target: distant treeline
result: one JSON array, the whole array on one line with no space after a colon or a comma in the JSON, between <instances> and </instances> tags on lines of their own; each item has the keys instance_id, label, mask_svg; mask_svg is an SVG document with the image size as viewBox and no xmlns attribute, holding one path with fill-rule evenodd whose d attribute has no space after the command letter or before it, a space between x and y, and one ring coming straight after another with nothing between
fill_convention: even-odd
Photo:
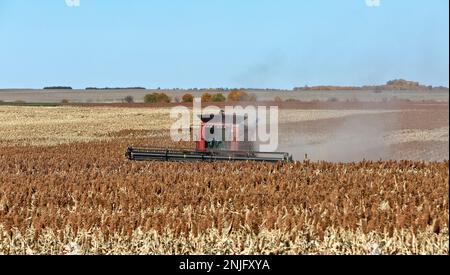
<instances>
[{"instance_id":1,"label":"distant treeline","mask_svg":"<svg viewBox=\"0 0 450 275\"><path fill-rule=\"evenodd\" d=\"M102 88L96 87L87 87L86 90L144 90L147 88L143 87L106 87Z\"/></svg>"},{"instance_id":2,"label":"distant treeline","mask_svg":"<svg viewBox=\"0 0 450 275\"><path fill-rule=\"evenodd\" d=\"M237 88L239 89L233 88L163 88L157 87L159 88L149 88L149 90L156 90L160 91L160 90L177 92L177 91L200 92L220 93L223 92L231 92L237 90L250 92L255 91L285 91L281 89L271 89L269 88L265 89L243 88ZM87 90L144 90L148 88L140 87L103 87L105 88L99 87L88 87L84 89Z\"/></svg>"},{"instance_id":3,"label":"distant treeline","mask_svg":"<svg viewBox=\"0 0 450 275\"><path fill-rule=\"evenodd\" d=\"M44 87L44 90L50 90L54 89L63 90L63 89L72 90L72 87L68 86L52 86L48 87Z\"/></svg>"},{"instance_id":4,"label":"distant treeline","mask_svg":"<svg viewBox=\"0 0 450 275\"><path fill-rule=\"evenodd\" d=\"M395 79L387 82L383 85L348 86L323 85L317 86L307 86L293 88L293 91L373 91L377 92L397 90L431 91L448 90L450 89L447 87L439 86L423 85L418 82L410 81L402 79ZM258 92L266 91L270 92L279 91L289 91L286 89L276 89L268 88L266 89L256 88L182 88L149 88L149 90L159 90L179 92L180 91L194 92L211 93L217 93L232 92L237 90L245 92ZM86 87L85 90L146 90L146 87L135 86L137 87ZM64 90L62 89L72 90L72 87L68 86L51 86L49 87L44 87L44 90L49 90L53 89L58 90Z\"/></svg>"},{"instance_id":5,"label":"distant treeline","mask_svg":"<svg viewBox=\"0 0 450 275\"><path fill-rule=\"evenodd\" d=\"M286 91L285 89L281 89L267 88L264 89L260 88L189 88L185 89L175 88L171 90L175 90L191 91L210 92L223 92L230 91L230 92L238 90L241 91L251 92L254 91L271 91L269 92L276 91Z\"/></svg>"},{"instance_id":6,"label":"distant treeline","mask_svg":"<svg viewBox=\"0 0 450 275\"><path fill-rule=\"evenodd\" d=\"M412 90L421 91L444 90L448 90L448 88L441 86L437 87L422 85L418 82L410 81L402 79L397 79L389 81L384 85L377 85L355 86L316 86L308 87L310 86L298 87L294 88L294 91L355 91L359 90L368 91L373 91L396 90Z\"/></svg>"},{"instance_id":7,"label":"distant treeline","mask_svg":"<svg viewBox=\"0 0 450 275\"><path fill-rule=\"evenodd\" d=\"M283 89L278 89L268 88L264 89L258 88L163 88L157 87L159 88L149 88L149 90L154 90L177 91L201 92L221 93L219 92L231 92L237 90L250 92L257 91L287 91ZM137 86L135 87L86 87L85 90L145 90L148 88ZM53 89L68 89L72 90L73 88L69 86L51 86L47 87L44 87L44 90Z\"/></svg>"}]
</instances>

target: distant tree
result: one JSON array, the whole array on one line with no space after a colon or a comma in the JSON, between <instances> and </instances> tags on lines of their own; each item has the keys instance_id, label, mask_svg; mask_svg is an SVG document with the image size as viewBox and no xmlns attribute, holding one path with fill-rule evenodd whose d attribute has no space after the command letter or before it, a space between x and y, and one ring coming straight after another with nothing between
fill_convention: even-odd
<instances>
[{"instance_id":1,"label":"distant tree","mask_svg":"<svg viewBox=\"0 0 450 275\"><path fill-rule=\"evenodd\" d=\"M211 102L212 98L212 95L208 93L204 93L201 98L202 102Z\"/></svg>"},{"instance_id":2,"label":"distant tree","mask_svg":"<svg viewBox=\"0 0 450 275\"><path fill-rule=\"evenodd\" d=\"M61 104L68 104L69 102L69 100L65 99L64 98L61 102Z\"/></svg>"},{"instance_id":3,"label":"distant tree","mask_svg":"<svg viewBox=\"0 0 450 275\"><path fill-rule=\"evenodd\" d=\"M278 103L283 101L281 97L277 96L274 98L275 103L276 102L278 102Z\"/></svg>"},{"instance_id":4,"label":"distant tree","mask_svg":"<svg viewBox=\"0 0 450 275\"><path fill-rule=\"evenodd\" d=\"M227 100L232 102L245 101L249 101L250 97L246 92L238 90L234 90L230 92L227 97Z\"/></svg>"},{"instance_id":5,"label":"distant tree","mask_svg":"<svg viewBox=\"0 0 450 275\"><path fill-rule=\"evenodd\" d=\"M129 96L126 96L123 100L123 102L127 103L131 104L129 103L134 103L134 99L133 96L127 95Z\"/></svg>"},{"instance_id":6,"label":"distant tree","mask_svg":"<svg viewBox=\"0 0 450 275\"><path fill-rule=\"evenodd\" d=\"M157 102L157 97L156 93L152 93L154 94L149 94L145 95L144 100L145 103L157 103L158 101Z\"/></svg>"},{"instance_id":7,"label":"distant tree","mask_svg":"<svg viewBox=\"0 0 450 275\"><path fill-rule=\"evenodd\" d=\"M215 102L222 102L226 101L226 97L221 93L217 94L214 94L212 97L212 101Z\"/></svg>"},{"instance_id":8,"label":"distant tree","mask_svg":"<svg viewBox=\"0 0 450 275\"><path fill-rule=\"evenodd\" d=\"M164 93L151 93L153 94L149 94L145 95L144 100L145 103L170 103L171 100L169 96Z\"/></svg>"},{"instance_id":9,"label":"distant tree","mask_svg":"<svg viewBox=\"0 0 450 275\"><path fill-rule=\"evenodd\" d=\"M396 86L400 88L417 87L421 86L419 82L410 81L402 79L396 79L387 82L387 85L392 86Z\"/></svg>"},{"instance_id":10,"label":"distant tree","mask_svg":"<svg viewBox=\"0 0 450 275\"><path fill-rule=\"evenodd\" d=\"M105 87L101 88L95 87L86 87L85 90L144 90L147 88L143 87Z\"/></svg>"},{"instance_id":11,"label":"distant tree","mask_svg":"<svg viewBox=\"0 0 450 275\"><path fill-rule=\"evenodd\" d=\"M186 94L184 94L182 98L182 102L188 103L193 102L194 97L193 96L192 94L188 93Z\"/></svg>"},{"instance_id":12,"label":"distant tree","mask_svg":"<svg viewBox=\"0 0 450 275\"><path fill-rule=\"evenodd\" d=\"M247 92L240 90L232 90L228 95L227 100L232 102L247 101L255 101L257 100L256 95L247 93Z\"/></svg>"},{"instance_id":13,"label":"distant tree","mask_svg":"<svg viewBox=\"0 0 450 275\"><path fill-rule=\"evenodd\" d=\"M51 86L47 87L44 87L44 90L59 89L67 89L72 90L72 87L68 86Z\"/></svg>"}]
</instances>

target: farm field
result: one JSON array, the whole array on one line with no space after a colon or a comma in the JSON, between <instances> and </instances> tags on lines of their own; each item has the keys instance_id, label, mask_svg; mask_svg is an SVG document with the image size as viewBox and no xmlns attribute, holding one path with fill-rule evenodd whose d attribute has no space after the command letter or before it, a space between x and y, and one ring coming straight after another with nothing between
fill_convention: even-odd
<instances>
[{"instance_id":1,"label":"farm field","mask_svg":"<svg viewBox=\"0 0 450 275\"><path fill-rule=\"evenodd\" d=\"M124 152L128 144L151 144L157 146L190 146L173 144L168 136L169 108L83 107L0 107L0 254L294 254L448 254L449 179L448 148L448 104L411 106L400 108L332 109L316 108L311 110L284 108L280 110L281 148L295 154L297 162L282 164L246 163L178 163L132 162L125 159Z\"/></svg>"},{"instance_id":2,"label":"farm field","mask_svg":"<svg viewBox=\"0 0 450 275\"><path fill-rule=\"evenodd\" d=\"M279 118L280 138L279 149L292 153L297 160L303 160L306 153L310 160L347 161L390 159L400 159L439 161L448 159L449 129L449 114L448 103L405 103L397 105L370 104L314 103L309 104L300 102L280 107ZM0 106L0 145L6 146L17 145L50 145L107 140L122 137L130 141L136 137L159 137L163 140L167 137L170 125L170 106L162 106L158 107L134 105L119 104L121 105L102 105L98 107L85 106L35 107Z\"/></svg>"}]
</instances>

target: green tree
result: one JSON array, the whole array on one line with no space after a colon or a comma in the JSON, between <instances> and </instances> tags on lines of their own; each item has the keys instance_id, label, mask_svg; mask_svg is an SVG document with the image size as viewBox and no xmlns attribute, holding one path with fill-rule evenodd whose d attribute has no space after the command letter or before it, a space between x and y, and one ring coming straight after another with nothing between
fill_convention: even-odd
<instances>
[{"instance_id":1,"label":"green tree","mask_svg":"<svg viewBox=\"0 0 450 275\"><path fill-rule=\"evenodd\" d=\"M217 94L214 94L212 97L212 101L215 102L224 102L226 99L226 97L221 93Z\"/></svg>"},{"instance_id":2,"label":"green tree","mask_svg":"<svg viewBox=\"0 0 450 275\"><path fill-rule=\"evenodd\" d=\"M182 100L182 102L193 102L194 97L193 96L193 95L188 93L188 94L183 95Z\"/></svg>"},{"instance_id":3,"label":"green tree","mask_svg":"<svg viewBox=\"0 0 450 275\"><path fill-rule=\"evenodd\" d=\"M144 100L145 103L170 103L171 101L170 97L164 93L151 93L153 94L149 94L145 95Z\"/></svg>"}]
</instances>

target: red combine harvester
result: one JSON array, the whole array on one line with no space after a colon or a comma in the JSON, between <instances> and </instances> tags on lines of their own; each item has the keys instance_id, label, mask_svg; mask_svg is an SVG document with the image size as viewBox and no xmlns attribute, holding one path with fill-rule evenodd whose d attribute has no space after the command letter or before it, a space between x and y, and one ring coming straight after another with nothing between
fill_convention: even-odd
<instances>
[{"instance_id":1,"label":"red combine harvester","mask_svg":"<svg viewBox=\"0 0 450 275\"><path fill-rule=\"evenodd\" d=\"M245 123L248 117L239 117L234 114L232 120L227 120L225 115L222 111L220 115L222 117L221 122L211 123L215 115L204 116L206 115L199 116L201 122L199 127L191 127L191 135L196 129L199 137L195 149L176 149L149 147L139 147L129 146L126 152L126 157L131 160L142 161L146 160L167 161L248 161L271 162L289 162L293 160L290 154L282 152L259 152L254 150L255 142L248 141L249 131L248 127ZM244 136L246 141L238 141L239 133L239 129L244 129ZM222 129L222 138L217 141L215 133L218 129ZM243 123L243 127L239 127L238 122ZM225 121L234 121L231 124ZM226 137L227 134L232 136Z\"/></svg>"}]
</instances>

